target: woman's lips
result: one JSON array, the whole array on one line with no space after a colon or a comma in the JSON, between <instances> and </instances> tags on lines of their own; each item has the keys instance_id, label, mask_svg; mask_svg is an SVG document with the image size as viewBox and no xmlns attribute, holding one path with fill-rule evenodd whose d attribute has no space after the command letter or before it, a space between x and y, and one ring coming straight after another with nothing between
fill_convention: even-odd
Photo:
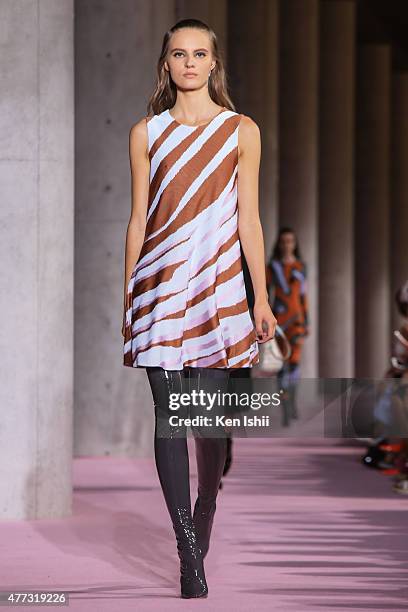
<instances>
[{"instance_id":1,"label":"woman's lips","mask_svg":"<svg viewBox=\"0 0 408 612\"><path fill-rule=\"evenodd\" d=\"M196 74L187 74L189 73L182 75L185 76L187 78L193 78L197 76Z\"/></svg>"}]
</instances>

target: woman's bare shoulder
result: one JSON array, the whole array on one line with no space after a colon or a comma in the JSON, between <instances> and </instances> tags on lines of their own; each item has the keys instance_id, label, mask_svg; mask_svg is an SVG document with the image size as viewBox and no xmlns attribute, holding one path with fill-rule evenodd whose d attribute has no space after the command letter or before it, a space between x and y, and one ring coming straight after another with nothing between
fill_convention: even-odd
<instances>
[{"instance_id":1,"label":"woman's bare shoulder","mask_svg":"<svg viewBox=\"0 0 408 612\"><path fill-rule=\"evenodd\" d=\"M148 144L148 135L147 124L151 117L149 116L145 116L131 126L129 136L129 143L131 151L138 152L142 152L147 156Z\"/></svg>"},{"instance_id":2,"label":"woman's bare shoulder","mask_svg":"<svg viewBox=\"0 0 408 612\"><path fill-rule=\"evenodd\" d=\"M131 138L138 137L142 137L146 135L147 131L147 125L148 121L152 118L149 116L144 116L144 117L132 125L131 124L130 132L130 136Z\"/></svg>"},{"instance_id":3,"label":"woman's bare shoulder","mask_svg":"<svg viewBox=\"0 0 408 612\"><path fill-rule=\"evenodd\" d=\"M148 146L149 140L147 128L147 124L151 117L147 115L135 123L130 127L129 138L129 145L130 151L132 156L141 155L147 158L148 154Z\"/></svg>"},{"instance_id":4,"label":"woman's bare shoulder","mask_svg":"<svg viewBox=\"0 0 408 612\"><path fill-rule=\"evenodd\" d=\"M241 120L240 118L239 129L240 133L250 138L255 136L260 133L259 125L249 116L244 114L240 114Z\"/></svg>"},{"instance_id":5,"label":"woman's bare shoulder","mask_svg":"<svg viewBox=\"0 0 408 612\"><path fill-rule=\"evenodd\" d=\"M258 124L250 117L241 113L240 117L241 117L239 124L238 137L239 147L238 145L239 155L246 150L251 151L257 151L260 147L260 130Z\"/></svg>"}]
</instances>

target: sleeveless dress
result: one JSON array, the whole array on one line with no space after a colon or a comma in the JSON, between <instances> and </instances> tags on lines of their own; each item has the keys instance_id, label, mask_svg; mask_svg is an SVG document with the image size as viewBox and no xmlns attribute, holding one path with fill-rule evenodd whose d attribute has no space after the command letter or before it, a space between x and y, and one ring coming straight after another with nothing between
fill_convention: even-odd
<instances>
[{"instance_id":1,"label":"sleeveless dress","mask_svg":"<svg viewBox=\"0 0 408 612\"><path fill-rule=\"evenodd\" d=\"M133 269L127 289L123 354L123 365L133 367L159 366L171 370L181 370L185 367L230 368L250 367L259 362L257 336L248 307L243 275L238 227L237 184L238 158L238 129L241 115L223 107L219 113L204 125L190 126L180 123L172 117L168 109L157 115L146 117L150 165L149 194L145 237L138 260Z\"/></svg>"}]
</instances>

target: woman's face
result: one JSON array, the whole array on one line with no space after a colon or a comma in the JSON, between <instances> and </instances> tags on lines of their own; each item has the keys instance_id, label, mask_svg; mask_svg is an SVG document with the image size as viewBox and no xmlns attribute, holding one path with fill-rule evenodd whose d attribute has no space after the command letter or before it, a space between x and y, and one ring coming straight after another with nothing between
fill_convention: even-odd
<instances>
[{"instance_id":1,"label":"woman's face","mask_svg":"<svg viewBox=\"0 0 408 612\"><path fill-rule=\"evenodd\" d=\"M207 85L210 71L216 63L212 57L209 35L205 32L194 28L184 28L172 34L169 44L169 49L164 66L169 70L172 79L179 89L197 89ZM190 76L186 73L192 73Z\"/></svg>"},{"instance_id":2,"label":"woman's face","mask_svg":"<svg viewBox=\"0 0 408 612\"><path fill-rule=\"evenodd\" d=\"M279 242L280 251L283 256L293 255L296 245L296 241L295 237L293 233L286 232L281 235Z\"/></svg>"}]
</instances>

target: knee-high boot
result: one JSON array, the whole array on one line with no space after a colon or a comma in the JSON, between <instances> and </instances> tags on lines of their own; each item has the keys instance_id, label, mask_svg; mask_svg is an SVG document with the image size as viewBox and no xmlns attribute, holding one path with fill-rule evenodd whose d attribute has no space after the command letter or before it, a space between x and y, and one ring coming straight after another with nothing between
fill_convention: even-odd
<instances>
[{"instance_id":1,"label":"knee-high boot","mask_svg":"<svg viewBox=\"0 0 408 612\"><path fill-rule=\"evenodd\" d=\"M193 517L198 541L204 559L208 551L210 538L216 506L216 499L225 464L227 452L227 444L226 433L223 427L219 428L215 427L210 430L206 428L194 427L193 429L195 444L198 479L198 496L195 503ZM210 393L226 392L228 388L230 369L204 368L189 368L189 389Z\"/></svg>"},{"instance_id":2,"label":"knee-high boot","mask_svg":"<svg viewBox=\"0 0 408 612\"><path fill-rule=\"evenodd\" d=\"M193 518L196 529L197 539L204 558L208 552L212 527L216 508L216 500L225 464L227 452L227 438L205 438L196 437L195 442L197 466L198 478L198 496L195 503Z\"/></svg>"},{"instance_id":3,"label":"knee-high boot","mask_svg":"<svg viewBox=\"0 0 408 612\"><path fill-rule=\"evenodd\" d=\"M197 541L194 523L192 519L189 476L189 466L188 451L185 427L170 426L168 418L172 414L169 410L169 393L182 391L181 387L183 372L156 368L146 368L151 386L155 407L155 429L154 446L156 466L161 486L176 537L178 554L180 561L180 576L181 594L183 598L200 597L205 597L208 591L203 564L203 558Z\"/></svg>"}]
</instances>

